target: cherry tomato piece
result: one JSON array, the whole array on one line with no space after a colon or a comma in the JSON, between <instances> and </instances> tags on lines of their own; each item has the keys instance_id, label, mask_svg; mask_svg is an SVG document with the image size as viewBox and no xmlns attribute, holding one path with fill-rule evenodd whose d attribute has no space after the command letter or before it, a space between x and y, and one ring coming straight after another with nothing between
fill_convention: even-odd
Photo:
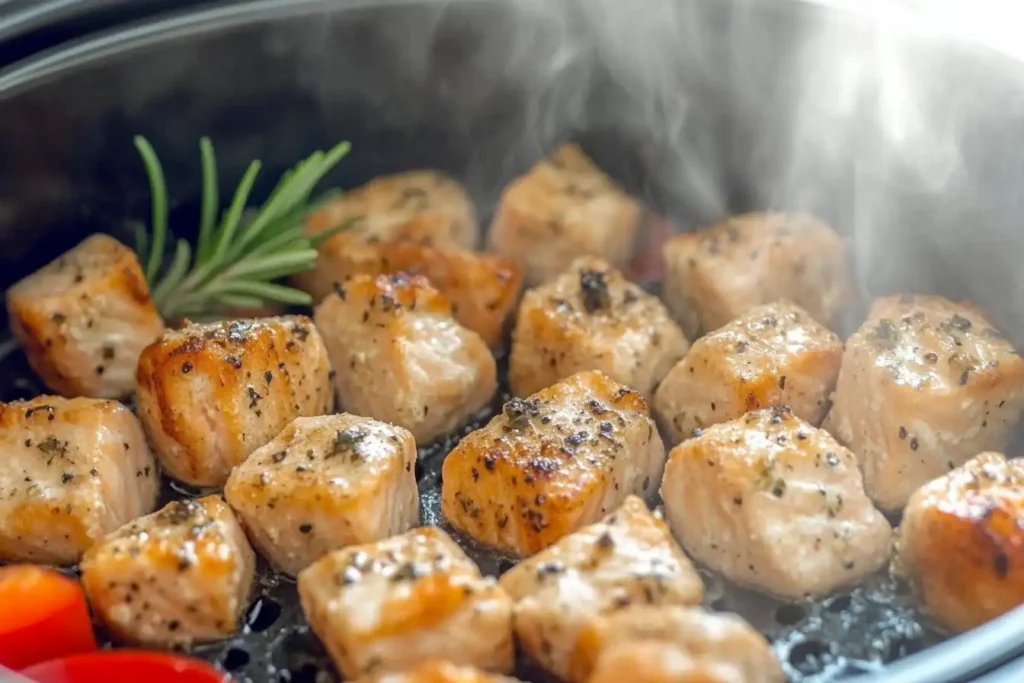
<instances>
[{"instance_id":1,"label":"cherry tomato piece","mask_svg":"<svg viewBox=\"0 0 1024 683\"><path fill-rule=\"evenodd\" d=\"M69 656L41 663L24 670L20 673L34 683L222 683L230 680L225 673L200 660L177 654L136 650L110 650Z\"/></svg>"},{"instance_id":2,"label":"cherry tomato piece","mask_svg":"<svg viewBox=\"0 0 1024 683\"><path fill-rule=\"evenodd\" d=\"M0 569L0 665L16 670L56 657L96 650L97 646L84 593L77 581L54 570L32 565L14 565Z\"/></svg>"}]
</instances>

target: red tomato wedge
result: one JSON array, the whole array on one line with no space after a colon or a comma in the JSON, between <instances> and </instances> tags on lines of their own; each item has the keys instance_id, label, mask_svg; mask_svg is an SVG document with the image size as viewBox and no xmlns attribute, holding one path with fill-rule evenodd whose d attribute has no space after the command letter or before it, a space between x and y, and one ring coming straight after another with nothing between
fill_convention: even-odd
<instances>
[{"instance_id":1,"label":"red tomato wedge","mask_svg":"<svg viewBox=\"0 0 1024 683\"><path fill-rule=\"evenodd\" d=\"M0 569L0 665L16 670L55 657L96 650L96 643L84 594L78 582L54 570L31 565L14 565Z\"/></svg>"},{"instance_id":2,"label":"red tomato wedge","mask_svg":"<svg viewBox=\"0 0 1024 683\"><path fill-rule=\"evenodd\" d=\"M220 683L230 680L226 674L199 660L176 654L135 650L113 650L74 655L37 664L19 672L34 683Z\"/></svg>"}]
</instances>

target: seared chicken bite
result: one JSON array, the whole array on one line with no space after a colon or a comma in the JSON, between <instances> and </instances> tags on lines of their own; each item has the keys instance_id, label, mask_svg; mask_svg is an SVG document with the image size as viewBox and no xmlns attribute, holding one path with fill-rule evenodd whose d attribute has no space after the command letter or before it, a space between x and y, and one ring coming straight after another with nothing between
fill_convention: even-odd
<instances>
[{"instance_id":1,"label":"seared chicken bite","mask_svg":"<svg viewBox=\"0 0 1024 683\"><path fill-rule=\"evenodd\" d=\"M765 638L736 615L710 613L698 608L637 606L607 617L585 636L581 647L588 651L585 659L593 668L588 683L684 683L782 683L786 679Z\"/></svg>"},{"instance_id":2,"label":"seared chicken bite","mask_svg":"<svg viewBox=\"0 0 1024 683\"><path fill-rule=\"evenodd\" d=\"M902 519L894 568L912 582L925 611L946 627L956 632L969 630L1024 603L1024 461L1007 459L1001 454L989 452L981 454L951 472L925 485L911 496Z\"/></svg>"},{"instance_id":3,"label":"seared chicken bite","mask_svg":"<svg viewBox=\"0 0 1024 683\"><path fill-rule=\"evenodd\" d=\"M369 545L352 547L330 553L302 571L297 580L302 608L312 629L323 642L339 671L347 678L398 671L439 657L458 665L471 665L502 674L512 668L511 601L492 578L482 578L478 569L453 540L437 527L425 527Z\"/></svg>"},{"instance_id":4,"label":"seared chicken bite","mask_svg":"<svg viewBox=\"0 0 1024 683\"><path fill-rule=\"evenodd\" d=\"M400 672L395 672L372 675L359 679L358 683L521 683L517 680L506 676L488 673L472 667L458 666L444 660L429 660Z\"/></svg>"},{"instance_id":5,"label":"seared chicken bite","mask_svg":"<svg viewBox=\"0 0 1024 683\"><path fill-rule=\"evenodd\" d=\"M825 432L799 419L785 406L754 411L740 418L711 427L672 450L661 489L668 522L683 546L693 557L737 582L790 599L818 595L853 583L887 564L892 533L890 526L865 495L854 455Z\"/></svg>"},{"instance_id":6,"label":"seared chicken bite","mask_svg":"<svg viewBox=\"0 0 1024 683\"><path fill-rule=\"evenodd\" d=\"M666 242L663 250L666 272L663 297L687 334L694 338L698 331L710 332L738 317L755 306L784 298L795 302L822 324L835 325L856 292L842 238L830 227L808 216L764 213L755 213L730 218L699 233L677 235Z\"/></svg>"},{"instance_id":7,"label":"seared chicken bite","mask_svg":"<svg viewBox=\"0 0 1024 683\"><path fill-rule=\"evenodd\" d=\"M166 472L176 479L199 486L223 486L232 468L279 433L294 417L323 415L333 404L328 356L317 330L304 315L271 318L190 325L181 330L169 331L142 353L138 368L138 411Z\"/></svg>"},{"instance_id":8,"label":"seared chicken bite","mask_svg":"<svg viewBox=\"0 0 1024 683\"><path fill-rule=\"evenodd\" d=\"M614 509L631 493L652 497L662 476L665 459L664 448L640 393L616 383L598 371L578 373L526 399L512 399L488 425L464 437L443 463L442 509L449 522L480 542L527 557L549 546L567 534L597 521Z\"/></svg>"},{"instance_id":9,"label":"seared chicken bite","mask_svg":"<svg viewBox=\"0 0 1024 683\"><path fill-rule=\"evenodd\" d=\"M225 487L225 498L240 517L256 547L277 568L293 576L325 553L345 546L376 541L408 530L419 522L418 490L415 475L416 445L408 430L370 419L345 414L329 416L298 418L271 442L257 450L232 472Z\"/></svg>"},{"instance_id":10,"label":"seared chicken bite","mask_svg":"<svg viewBox=\"0 0 1024 683\"><path fill-rule=\"evenodd\" d=\"M307 224L306 233L313 236L340 225L350 226L319 245L315 269L294 276L294 283L311 294L317 302L331 293L335 282L340 282L357 273L374 274L381 272L382 261L393 251L392 241L405 240L431 245L473 248L478 241L478 223L471 199L459 183L438 172L422 170L377 177L359 188L346 191L340 198L327 204L311 216Z\"/></svg>"},{"instance_id":11,"label":"seared chicken bite","mask_svg":"<svg viewBox=\"0 0 1024 683\"><path fill-rule=\"evenodd\" d=\"M501 578L501 585L515 602L514 626L520 645L532 659L562 680L581 681L588 676L592 652L580 650L588 645L587 637L604 616L633 604L698 605L703 595L702 581L693 566L677 545L664 522L654 517L641 499L630 495L619 509L598 523L578 530L510 570Z\"/></svg>"},{"instance_id":12,"label":"seared chicken bite","mask_svg":"<svg viewBox=\"0 0 1024 683\"><path fill-rule=\"evenodd\" d=\"M82 398L69 399L53 396L42 396L31 400L0 404L0 561L74 564L91 545L121 525L152 510L156 504L159 475L140 423L127 407L113 401Z\"/></svg>"},{"instance_id":13,"label":"seared chicken bite","mask_svg":"<svg viewBox=\"0 0 1024 683\"><path fill-rule=\"evenodd\" d=\"M941 297L904 295L877 299L865 324L848 340L826 428L859 456L866 490L879 507L888 510L899 510L918 487L958 466L981 451L1003 449L1024 407L1024 361L977 309L965 304L956 304Z\"/></svg>"},{"instance_id":14,"label":"seared chicken bite","mask_svg":"<svg viewBox=\"0 0 1024 683\"><path fill-rule=\"evenodd\" d=\"M24 350L31 366L51 390L66 396L121 398L135 391L135 369L141 351L163 331L163 323L151 299L143 272L133 251L108 235L96 234L7 290L7 306L12 332Z\"/></svg>"},{"instance_id":15,"label":"seared chicken bite","mask_svg":"<svg viewBox=\"0 0 1024 683\"><path fill-rule=\"evenodd\" d=\"M452 316L450 303L423 278L402 273L377 276L357 275L342 285L315 309L316 326L323 332L332 363L337 370L335 382L342 407L349 412L397 424L411 431L418 443L425 443L456 428L485 406L496 390L496 364L481 336L459 325Z\"/></svg>"},{"instance_id":16,"label":"seared chicken bite","mask_svg":"<svg viewBox=\"0 0 1024 683\"><path fill-rule=\"evenodd\" d=\"M560 146L551 156L540 161L526 174L513 181L502 194L489 235L492 249L524 263L526 283L532 286L553 278L567 269L578 256L589 255L603 258L619 269L630 261L641 215L640 205L625 193L574 143Z\"/></svg>"},{"instance_id":17,"label":"seared chicken bite","mask_svg":"<svg viewBox=\"0 0 1024 683\"><path fill-rule=\"evenodd\" d=\"M778 405L789 405L797 416L816 425L821 423L830 405L829 398L836 381L843 352L842 340L793 303L783 300L751 309L738 319L697 340L683 359L668 374L659 386L654 399L654 409L660 423L676 442L689 438L695 430L736 418L751 410Z\"/></svg>"},{"instance_id":18,"label":"seared chicken bite","mask_svg":"<svg viewBox=\"0 0 1024 683\"><path fill-rule=\"evenodd\" d=\"M509 375L512 391L519 396L527 396L579 371L600 370L613 379L636 389L647 396L687 350L688 342L659 300L628 281L605 262L592 256L574 260L569 270L553 281L527 292L519 309L511 351Z\"/></svg>"},{"instance_id":19,"label":"seared chicken bite","mask_svg":"<svg viewBox=\"0 0 1024 683\"><path fill-rule=\"evenodd\" d=\"M83 585L95 614L119 639L152 646L172 646L217 640L232 635L246 606L253 581L255 556L229 507L217 495L203 498L171 502L159 511L125 525L91 548L81 562Z\"/></svg>"}]
</instances>

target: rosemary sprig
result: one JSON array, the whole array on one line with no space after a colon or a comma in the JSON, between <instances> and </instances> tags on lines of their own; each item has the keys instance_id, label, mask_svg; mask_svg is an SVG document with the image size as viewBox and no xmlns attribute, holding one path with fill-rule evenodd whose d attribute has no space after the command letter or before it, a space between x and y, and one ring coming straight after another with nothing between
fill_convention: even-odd
<instances>
[{"instance_id":1,"label":"rosemary sprig","mask_svg":"<svg viewBox=\"0 0 1024 683\"><path fill-rule=\"evenodd\" d=\"M165 252L168 235L168 206L166 185L162 167L150 143L139 135L134 140L149 177L152 200L151 226L137 229L136 245L156 307L166 319L217 313L231 307L257 307L273 302L301 305L311 304L311 297L306 293L273 281L314 267L317 244L349 226L344 224L309 238L302 227L307 216L333 194L310 203L310 194L322 178L349 152L350 145L345 141L326 151L317 151L283 174L269 198L257 209L246 205L261 166L258 160L252 162L244 174L227 209L221 214L216 163L212 142L205 137L200 140L202 171L202 202L198 235L194 246L184 239L177 240L172 260L165 264Z\"/></svg>"}]
</instances>

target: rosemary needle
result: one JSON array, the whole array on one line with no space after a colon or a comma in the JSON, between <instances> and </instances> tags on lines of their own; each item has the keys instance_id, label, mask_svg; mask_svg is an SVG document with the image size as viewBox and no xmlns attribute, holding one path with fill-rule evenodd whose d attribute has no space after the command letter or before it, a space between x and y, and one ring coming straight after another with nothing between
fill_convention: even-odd
<instances>
[{"instance_id":1,"label":"rosemary needle","mask_svg":"<svg viewBox=\"0 0 1024 683\"><path fill-rule=\"evenodd\" d=\"M311 203L309 198L316 185L348 152L351 146L345 141L326 151L317 151L282 175L271 195L258 209L249 205L249 197L261 168L260 161L253 161L243 175L226 210L221 213L216 160L212 143L205 137L200 140L202 186L200 224L195 244L178 238L170 263L164 261L168 237L168 202L165 177L158 156L146 139L138 135L134 141L149 178L152 206L151 226L138 230L136 246L157 308L165 318L214 314L236 306L254 307L272 303L310 305L311 297L302 291L273 282L315 266L316 245L350 224L338 226L314 236L308 236L303 228L306 218L323 200Z\"/></svg>"}]
</instances>

